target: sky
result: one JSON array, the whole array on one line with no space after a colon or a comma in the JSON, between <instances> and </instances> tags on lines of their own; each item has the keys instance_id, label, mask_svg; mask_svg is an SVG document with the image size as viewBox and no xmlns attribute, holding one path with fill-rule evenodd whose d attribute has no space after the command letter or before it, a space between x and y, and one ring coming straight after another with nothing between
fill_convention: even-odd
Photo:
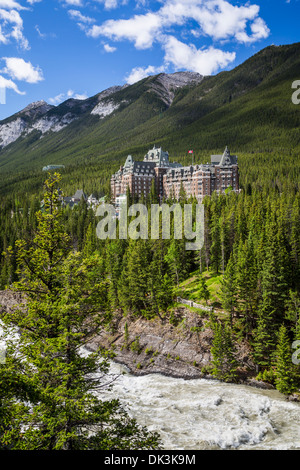
<instances>
[{"instance_id":1,"label":"sky","mask_svg":"<svg viewBox=\"0 0 300 470\"><path fill-rule=\"evenodd\" d=\"M57 105L69 98L84 99L115 85L131 84L149 75L182 71L193 71L205 75L214 75L222 71L232 69L266 46L290 44L300 41L299 25L300 11L300 0L251 0L247 1L227 0L160 0L156 1L142 0L0 0L0 120L12 115L35 101L44 100L50 104Z\"/></svg>"}]
</instances>

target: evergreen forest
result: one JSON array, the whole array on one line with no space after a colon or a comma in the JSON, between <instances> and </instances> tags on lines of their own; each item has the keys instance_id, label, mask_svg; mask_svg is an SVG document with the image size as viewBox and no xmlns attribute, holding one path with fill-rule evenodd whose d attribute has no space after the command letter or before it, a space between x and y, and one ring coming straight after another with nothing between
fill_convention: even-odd
<instances>
[{"instance_id":1,"label":"evergreen forest","mask_svg":"<svg viewBox=\"0 0 300 470\"><path fill-rule=\"evenodd\" d=\"M4 167L0 183L0 291L13 291L24 297L19 307L10 311L0 308L0 320L7 336L17 334L18 340L8 341L5 360L0 362L0 449L89 450L159 449L161 444L159 436L138 425L116 399L101 402L93 392L111 386L108 363L114 352L100 347L97 352L85 356L81 350L103 329L109 329L117 312L147 321L174 322L172 311L184 295L183 286L192 280L197 295L192 299L210 308L210 312L198 310L213 333L211 365L202 372L225 382L239 382L241 365L235 352L238 344L246 343L254 367L246 372L257 380L270 384L285 396L300 397L300 252L300 201L299 108L290 104L291 82L298 70L299 44L281 49L269 48L233 71L209 78L191 91L181 90L170 109L150 116L152 124L141 122L141 133L122 128L117 142L100 141L101 129L118 127L118 118L124 127L129 123L118 115L111 117L111 121L90 130L93 135L78 143L82 134L67 130L62 133L65 142L56 144L52 135L38 143L47 155L44 163L51 163L51 150L55 156L63 155L70 142L69 134L73 133L65 168L58 174L41 172L42 151L37 147L31 153L31 145L37 145L34 136L9 146L1 156ZM72 208L60 206L60 194L71 196L78 188L111 201L110 178L126 158L125 148L137 158L155 142L170 151L170 158L186 165L191 163L187 150L194 148L196 163L207 163L212 153L221 152L228 143L232 153L237 153L240 175L240 192L215 193L203 200L205 215L203 247L197 251L186 251L185 240L177 240L172 229L170 239L98 239L96 229L99 219L84 200ZM215 81L216 86L203 109L195 98ZM137 201L128 193L128 202L140 202L148 206L158 202L154 189L148 197ZM192 204L195 210L197 201L181 192L180 201L164 200L168 204ZM241 84L236 96L228 97L233 83ZM147 83L143 82L122 93L132 93ZM212 290L210 280L218 279L217 287ZM275 105L272 91L280 100ZM144 108L138 99L140 114ZM210 112L199 116L204 108ZM251 75L253 63L258 65ZM89 150L80 156L83 147Z\"/></svg>"}]
</instances>

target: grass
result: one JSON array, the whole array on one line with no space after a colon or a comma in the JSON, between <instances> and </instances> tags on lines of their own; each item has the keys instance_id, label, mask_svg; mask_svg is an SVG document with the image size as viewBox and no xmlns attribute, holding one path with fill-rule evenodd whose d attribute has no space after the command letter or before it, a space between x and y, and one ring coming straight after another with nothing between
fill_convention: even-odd
<instances>
[{"instance_id":1,"label":"grass","mask_svg":"<svg viewBox=\"0 0 300 470\"><path fill-rule=\"evenodd\" d=\"M199 272L197 269L196 271L191 274L191 276L180 284L179 289L182 293L182 297L188 300L192 300L198 303L205 305L205 301L199 297L199 281L197 277ZM221 287L222 274L218 274L213 272L208 271L204 271L202 274L206 281L207 286L210 294L210 298L207 305L212 305L216 307L221 305L219 295L220 285Z\"/></svg>"}]
</instances>

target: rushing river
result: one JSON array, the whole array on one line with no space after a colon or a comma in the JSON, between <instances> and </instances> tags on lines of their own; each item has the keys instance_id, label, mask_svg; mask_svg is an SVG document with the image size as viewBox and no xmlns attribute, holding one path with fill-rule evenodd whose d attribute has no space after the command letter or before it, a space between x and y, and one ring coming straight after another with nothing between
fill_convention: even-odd
<instances>
[{"instance_id":1,"label":"rushing river","mask_svg":"<svg viewBox=\"0 0 300 470\"><path fill-rule=\"evenodd\" d=\"M278 391L257 389L249 386L227 384L212 380L201 379L187 380L168 377L158 374L139 376L132 375L125 366L112 363L110 372L116 377L112 391L102 389L99 396L102 399L118 398L128 411L130 415L136 419L139 424L144 425L151 431L157 431L161 437L164 449L169 450L249 449L268 450L300 450L300 403L288 402ZM1 341L1 325L0 328L0 352L4 345ZM89 354L86 350L82 350L83 355Z\"/></svg>"},{"instance_id":2,"label":"rushing river","mask_svg":"<svg viewBox=\"0 0 300 470\"><path fill-rule=\"evenodd\" d=\"M113 391L107 395L111 398L112 394L119 398L121 402L128 406L129 413L136 419L139 424L147 426L149 430L160 432L164 448L168 450L251 449L272 450L300 450L300 403L288 402L278 391L262 390L247 386L227 384L212 380L200 379L188 380L166 377L159 374L154 374L136 377L129 373L126 367L112 363L111 372L120 375L114 384ZM103 399L103 390L100 395Z\"/></svg>"}]
</instances>

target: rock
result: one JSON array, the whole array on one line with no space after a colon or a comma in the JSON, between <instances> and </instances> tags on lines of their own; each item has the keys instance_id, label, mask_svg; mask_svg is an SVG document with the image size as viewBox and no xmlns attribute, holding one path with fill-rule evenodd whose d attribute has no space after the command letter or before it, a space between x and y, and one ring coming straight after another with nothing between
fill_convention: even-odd
<instances>
[{"instance_id":1,"label":"rock","mask_svg":"<svg viewBox=\"0 0 300 470\"><path fill-rule=\"evenodd\" d=\"M288 396L288 401L296 402L300 402L300 395L296 393L293 394Z\"/></svg>"},{"instance_id":2,"label":"rock","mask_svg":"<svg viewBox=\"0 0 300 470\"><path fill-rule=\"evenodd\" d=\"M13 310L13 308L24 302L24 299L23 299L21 294L19 293L8 290L4 290L6 291L0 291L0 313L7 311L8 312Z\"/></svg>"},{"instance_id":3,"label":"rock","mask_svg":"<svg viewBox=\"0 0 300 470\"><path fill-rule=\"evenodd\" d=\"M248 378L245 380L245 384L251 386L258 388L265 389L269 389L271 390L276 388L273 385L266 382L261 381L254 378Z\"/></svg>"}]
</instances>

